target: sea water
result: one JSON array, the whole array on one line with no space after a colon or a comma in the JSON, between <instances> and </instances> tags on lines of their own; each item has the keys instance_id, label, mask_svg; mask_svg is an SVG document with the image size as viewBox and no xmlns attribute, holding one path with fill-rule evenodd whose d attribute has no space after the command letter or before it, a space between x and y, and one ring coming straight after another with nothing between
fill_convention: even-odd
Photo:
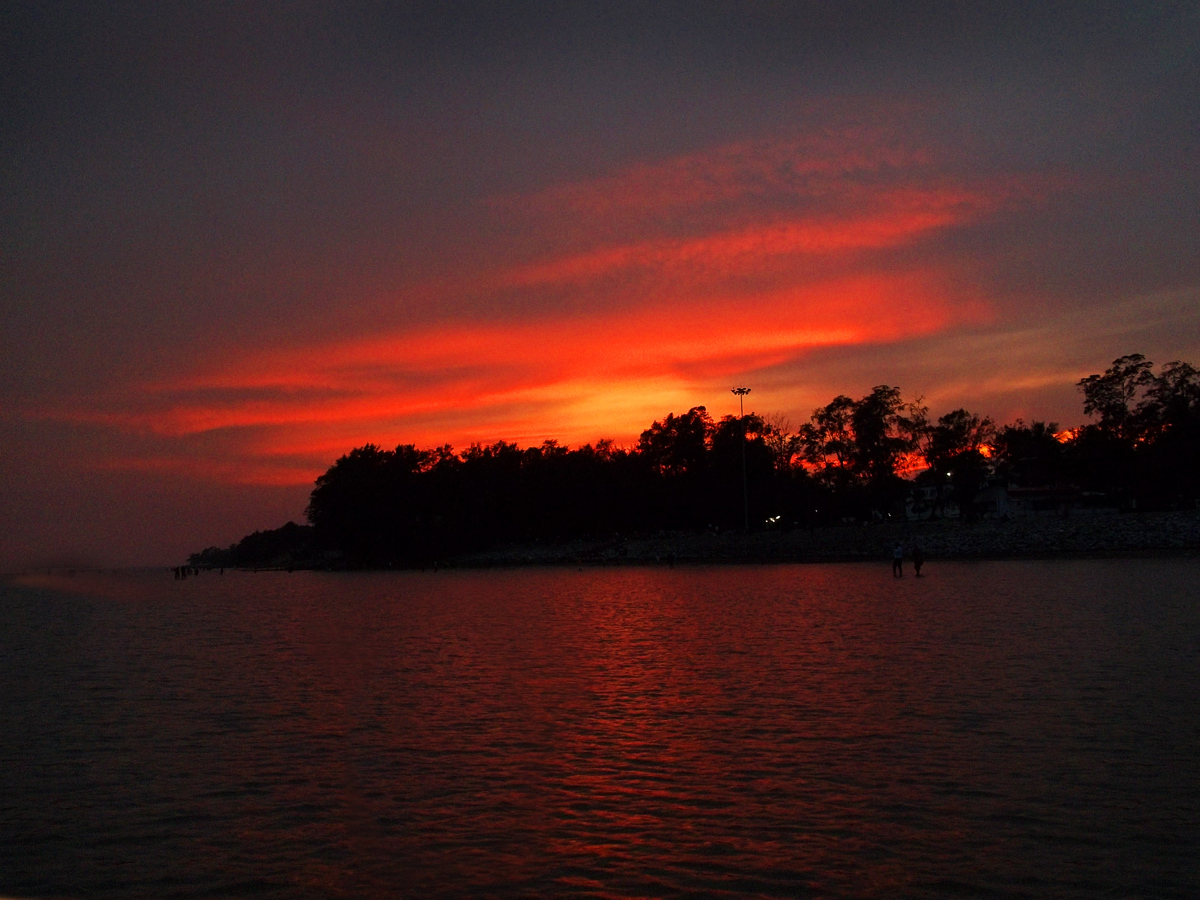
<instances>
[{"instance_id":1,"label":"sea water","mask_svg":"<svg viewBox=\"0 0 1200 900\"><path fill-rule=\"evenodd\" d=\"M207 573L181 582L162 572L16 578L0 584L0 894L26 897L958 897L1194 897L1200 895L1200 559L928 563L925 577L893 579L888 565L545 569L411 573Z\"/></svg>"}]
</instances>

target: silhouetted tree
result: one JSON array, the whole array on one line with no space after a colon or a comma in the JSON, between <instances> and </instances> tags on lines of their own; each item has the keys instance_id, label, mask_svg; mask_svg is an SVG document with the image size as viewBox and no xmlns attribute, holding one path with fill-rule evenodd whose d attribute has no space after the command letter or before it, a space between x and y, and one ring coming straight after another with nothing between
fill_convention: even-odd
<instances>
[{"instance_id":1,"label":"silhouetted tree","mask_svg":"<svg viewBox=\"0 0 1200 900\"><path fill-rule=\"evenodd\" d=\"M846 487L854 478L855 445L853 426L853 416L857 404L849 396L839 395L827 405L814 410L809 422L802 426L799 434L803 458L812 465L820 478L835 487Z\"/></svg>"},{"instance_id":2,"label":"silhouetted tree","mask_svg":"<svg viewBox=\"0 0 1200 900\"><path fill-rule=\"evenodd\" d=\"M1141 470L1151 476L1144 479L1148 502L1154 506L1175 508L1200 505L1200 373L1190 365L1176 361L1167 365L1150 390L1148 412L1153 411L1153 424L1147 424L1147 430L1154 438L1145 449Z\"/></svg>"},{"instance_id":3,"label":"silhouetted tree","mask_svg":"<svg viewBox=\"0 0 1200 900\"><path fill-rule=\"evenodd\" d=\"M1131 441L1136 438L1137 409L1132 404L1142 391L1154 382L1151 363L1141 354L1131 354L1117 359L1103 375L1093 374L1081 380L1078 385L1085 395L1084 414L1099 416L1096 427L1121 439Z\"/></svg>"},{"instance_id":4,"label":"silhouetted tree","mask_svg":"<svg viewBox=\"0 0 1200 900\"><path fill-rule=\"evenodd\" d=\"M1173 429L1185 427L1193 423L1200 413L1200 371L1188 363L1174 361L1165 365L1160 375L1154 378L1147 387L1145 398L1137 412L1142 418L1142 432L1158 436L1168 433Z\"/></svg>"},{"instance_id":5,"label":"silhouetted tree","mask_svg":"<svg viewBox=\"0 0 1200 900\"><path fill-rule=\"evenodd\" d=\"M815 410L810 421L800 429L801 456L814 468L815 475L839 498L842 510L861 517L872 511L898 511L906 487L896 472L902 462L916 447L923 424L923 407L903 402L898 388L880 384L858 402L842 394L828 405Z\"/></svg>"},{"instance_id":6,"label":"silhouetted tree","mask_svg":"<svg viewBox=\"0 0 1200 900\"><path fill-rule=\"evenodd\" d=\"M852 421L854 433L856 467L865 481L872 508L877 511L899 511L907 488L896 472L900 464L916 448L923 422L923 410L916 416L918 408L903 401L898 387L880 385L856 404Z\"/></svg>"},{"instance_id":7,"label":"silhouetted tree","mask_svg":"<svg viewBox=\"0 0 1200 900\"><path fill-rule=\"evenodd\" d=\"M1156 375L1144 356L1133 354L1116 359L1107 372L1081 379L1085 411L1096 419L1063 444L1055 436L1055 424L1016 422L997 431L991 419L959 408L931 422L922 401L905 403L898 388L881 384L860 400L839 394L793 434L785 418L726 416L715 424L702 405L651 423L630 451L604 441L572 450L549 440L528 449L504 441L472 445L458 454L448 444L428 451L407 443L388 451L369 443L339 458L315 483L307 511L310 527L294 525L250 535L228 549L211 547L191 559L197 565L272 565L319 559L323 550L341 550L350 565L415 565L504 543L645 533L666 529L740 528L742 517L742 455L744 449L752 524L811 525L898 511L908 484L900 476L915 456L929 466L915 481L936 486L941 508L949 485L968 520L976 514L972 500L992 472L1018 485L1068 485L1104 492L1132 506L1175 507L1200 502L1200 373L1189 364L1175 360Z\"/></svg>"},{"instance_id":8,"label":"silhouetted tree","mask_svg":"<svg viewBox=\"0 0 1200 900\"><path fill-rule=\"evenodd\" d=\"M952 487L962 515L968 520L975 519L974 497L985 484L991 468L984 450L995 433L994 424L990 418L977 415L960 408L940 417L935 425L928 429L923 453L930 468L921 480L936 485L938 490L938 507L943 506L945 485Z\"/></svg>"},{"instance_id":9,"label":"silhouetted tree","mask_svg":"<svg viewBox=\"0 0 1200 900\"><path fill-rule=\"evenodd\" d=\"M802 452L803 444L800 434L792 432L790 419L779 414L765 417L762 421L761 431L762 439L771 456L776 472L782 475L793 469L794 461Z\"/></svg>"},{"instance_id":10,"label":"silhouetted tree","mask_svg":"<svg viewBox=\"0 0 1200 900\"><path fill-rule=\"evenodd\" d=\"M679 416L670 413L662 422L656 421L641 434L637 446L638 453L654 470L663 475L674 476L698 472L703 466L713 428L713 423L705 407L698 406Z\"/></svg>"},{"instance_id":11,"label":"silhouetted tree","mask_svg":"<svg viewBox=\"0 0 1200 900\"><path fill-rule=\"evenodd\" d=\"M247 568L280 568L298 565L311 565L315 560L313 553L313 528L290 521L278 529L254 532L226 549L211 547L199 553L189 555L188 562L190 566L212 568L238 567Z\"/></svg>"},{"instance_id":12,"label":"silhouetted tree","mask_svg":"<svg viewBox=\"0 0 1200 900\"><path fill-rule=\"evenodd\" d=\"M1022 419L1017 419L1015 423L1003 426L996 434L993 443L993 463L995 472L1007 482L1022 487L1049 486L1062 484L1067 480L1066 457L1063 444L1056 436L1058 424L1036 421L1027 426Z\"/></svg>"},{"instance_id":13,"label":"silhouetted tree","mask_svg":"<svg viewBox=\"0 0 1200 900\"><path fill-rule=\"evenodd\" d=\"M743 419L732 415L725 416L714 427L710 443L710 494L716 502L709 516L711 523L727 528L740 528L744 523L742 469L744 439L747 491L749 502L749 517L752 529L758 529L768 517L782 516L781 480L777 475L775 460L764 438L768 426L760 416L749 412Z\"/></svg>"},{"instance_id":14,"label":"silhouetted tree","mask_svg":"<svg viewBox=\"0 0 1200 900\"><path fill-rule=\"evenodd\" d=\"M1177 360L1167 364L1155 377L1152 363L1138 353L1117 358L1103 375L1090 375L1078 383L1085 396L1084 410L1098 420L1080 429L1067 450L1075 475L1085 488L1109 493L1125 504L1162 508L1195 504L1200 498L1200 375L1192 365Z\"/></svg>"}]
</instances>

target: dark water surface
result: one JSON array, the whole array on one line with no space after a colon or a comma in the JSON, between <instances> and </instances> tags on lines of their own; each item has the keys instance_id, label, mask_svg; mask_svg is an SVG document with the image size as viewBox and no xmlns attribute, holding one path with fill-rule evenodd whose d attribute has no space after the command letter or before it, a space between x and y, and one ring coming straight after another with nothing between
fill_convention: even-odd
<instances>
[{"instance_id":1,"label":"dark water surface","mask_svg":"<svg viewBox=\"0 0 1200 900\"><path fill-rule=\"evenodd\" d=\"M886 565L856 565L374 574L228 573L175 582L165 573L23 580L0 585L0 894L41 897L471 897L475 896L748 897L1200 897L1200 560L937 563L922 580L893 581Z\"/></svg>"}]
</instances>

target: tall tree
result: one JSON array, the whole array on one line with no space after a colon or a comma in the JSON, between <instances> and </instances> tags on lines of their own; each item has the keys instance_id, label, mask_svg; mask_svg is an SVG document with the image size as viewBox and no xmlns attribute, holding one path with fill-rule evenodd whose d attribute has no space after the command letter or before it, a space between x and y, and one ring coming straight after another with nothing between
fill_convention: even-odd
<instances>
[{"instance_id":1,"label":"tall tree","mask_svg":"<svg viewBox=\"0 0 1200 900\"><path fill-rule=\"evenodd\" d=\"M742 527L744 503L748 505L751 527L757 527L767 515L777 515L780 505L779 488L774 459L765 439L767 426L762 417L750 412L743 417L728 415L715 424L711 440L711 475L709 493L714 500L713 523L726 527ZM743 493L743 463L745 467L746 494Z\"/></svg>"},{"instance_id":2,"label":"tall tree","mask_svg":"<svg viewBox=\"0 0 1200 900\"><path fill-rule=\"evenodd\" d=\"M781 414L765 416L762 420L761 434L764 443L770 453L775 470L782 475L792 469L794 459L802 452L802 439L800 434L792 432L790 419Z\"/></svg>"},{"instance_id":3,"label":"tall tree","mask_svg":"<svg viewBox=\"0 0 1200 900\"><path fill-rule=\"evenodd\" d=\"M1175 428L1184 427L1200 416L1200 372L1190 364L1179 361L1172 361L1164 366L1161 374L1149 380L1144 399L1137 410L1142 432L1155 437L1166 433Z\"/></svg>"},{"instance_id":4,"label":"tall tree","mask_svg":"<svg viewBox=\"0 0 1200 900\"><path fill-rule=\"evenodd\" d=\"M844 395L837 396L829 405L817 409L798 435L802 458L813 467L816 476L839 497L845 513L861 516L892 510L902 500L904 485L898 474L901 464L916 447L924 423L924 406L904 403L898 387L879 385L866 396L856 401Z\"/></svg>"},{"instance_id":5,"label":"tall tree","mask_svg":"<svg viewBox=\"0 0 1200 900\"><path fill-rule=\"evenodd\" d=\"M986 483L991 470L985 449L995 433L994 423L989 417L976 415L961 408L940 417L928 431L924 453L929 469L925 479L931 479L938 489L938 506L943 505L945 485L949 485L953 491L963 517L969 521L975 519L974 497Z\"/></svg>"},{"instance_id":6,"label":"tall tree","mask_svg":"<svg viewBox=\"0 0 1200 900\"><path fill-rule=\"evenodd\" d=\"M1133 441L1137 436L1136 427L1137 419L1135 401L1146 388L1153 384L1152 363L1141 354L1136 353L1117 358L1103 375L1093 374L1079 381L1078 386L1085 395L1084 408L1085 414L1098 416L1098 428L1123 440Z\"/></svg>"},{"instance_id":7,"label":"tall tree","mask_svg":"<svg viewBox=\"0 0 1200 900\"><path fill-rule=\"evenodd\" d=\"M1145 503L1153 507L1170 508L1195 505L1200 499L1200 372L1188 363L1174 361L1167 364L1149 386L1137 412L1140 442L1135 451L1137 470L1137 489Z\"/></svg>"},{"instance_id":8,"label":"tall tree","mask_svg":"<svg viewBox=\"0 0 1200 900\"><path fill-rule=\"evenodd\" d=\"M1058 425L1052 422L1035 421L1028 425L1020 418L1013 423L1000 428L993 441L993 463L996 473L1007 481L1020 487L1050 486L1062 483L1067 475L1064 445L1057 437Z\"/></svg>"},{"instance_id":9,"label":"tall tree","mask_svg":"<svg viewBox=\"0 0 1200 900\"><path fill-rule=\"evenodd\" d=\"M857 403L847 396L839 395L827 405L814 410L809 422L802 426L799 434L803 458L813 466L818 475L828 482L844 485L852 479L854 474L855 450L853 418Z\"/></svg>"},{"instance_id":10,"label":"tall tree","mask_svg":"<svg viewBox=\"0 0 1200 900\"><path fill-rule=\"evenodd\" d=\"M667 475L679 475L702 470L714 426L705 406L698 406L681 415L670 414L662 421L656 421L647 429L641 433L637 446L638 453L658 472Z\"/></svg>"},{"instance_id":11,"label":"tall tree","mask_svg":"<svg viewBox=\"0 0 1200 900\"><path fill-rule=\"evenodd\" d=\"M856 403L852 415L855 465L860 474L870 482L881 482L895 477L900 460L915 447L915 435L908 405L903 401L898 387L881 385L873 388L872 392Z\"/></svg>"}]
</instances>

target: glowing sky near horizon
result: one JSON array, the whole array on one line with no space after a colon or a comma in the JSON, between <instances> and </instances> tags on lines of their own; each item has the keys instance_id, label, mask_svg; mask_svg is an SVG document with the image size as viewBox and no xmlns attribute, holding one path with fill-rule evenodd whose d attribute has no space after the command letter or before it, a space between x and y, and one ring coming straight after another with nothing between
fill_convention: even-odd
<instances>
[{"instance_id":1,"label":"glowing sky near horizon","mask_svg":"<svg viewBox=\"0 0 1200 900\"><path fill-rule=\"evenodd\" d=\"M636 5L378 4L47 6L13 5L3 15L3 222L0 444L9 473L0 489L0 568L51 561L162 562L300 517L312 479L351 446L555 440L573 445L608 437L628 445L653 419L703 403L718 416L735 410L729 386L752 385L751 408L800 420L839 392L858 396L882 382L925 397L935 414L963 405L1006 422L1019 415L1075 425L1084 419L1074 383L1127 351L1200 363L1200 15L1192 4L1013 4L988 12L958 3L765 3Z\"/></svg>"}]
</instances>

